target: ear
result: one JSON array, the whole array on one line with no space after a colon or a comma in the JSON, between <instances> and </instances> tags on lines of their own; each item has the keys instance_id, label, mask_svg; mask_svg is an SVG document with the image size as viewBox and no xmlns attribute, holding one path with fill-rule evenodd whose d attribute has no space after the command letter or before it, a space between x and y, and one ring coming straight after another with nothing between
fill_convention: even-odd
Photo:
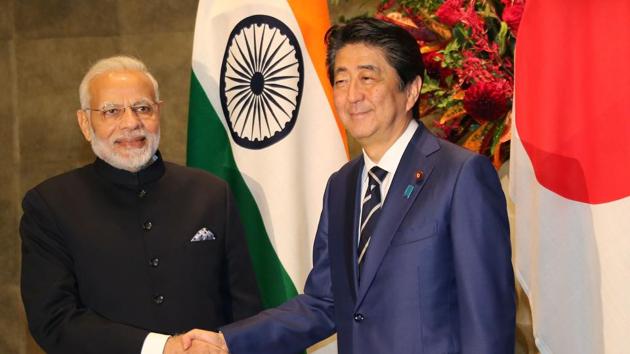
<instances>
[{"instance_id":1,"label":"ear","mask_svg":"<svg viewBox=\"0 0 630 354\"><path fill-rule=\"evenodd\" d=\"M81 130L82 133L87 142L91 142L90 123L89 119L86 112L83 110L79 109L78 111L77 109L77 121Z\"/></svg>"},{"instance_id":2,"label":"ear","mask_svg":"<svg viewBox=\"0 0 630 354\"><path fill-rule=\"evenodd\" d=\"M161 100L159 101L155 101L159 104L157 104L157 109L156 111L158 115L158 119L159 118L159 114L160 114L162 109L165 104L165 102Z\"/></svg>"},{"instance_id":3,"label":"ear","mask_svg":"<svg viewBox=\"0 0 630 354\"><path fill-rule=\"evenodd\" d=\"M422 78L418 75L411 83L407 85L406 90L407 97L406 106L406 111L410 111L418 99L421 91L422 83Z\"/></svg>"}]
</instances>

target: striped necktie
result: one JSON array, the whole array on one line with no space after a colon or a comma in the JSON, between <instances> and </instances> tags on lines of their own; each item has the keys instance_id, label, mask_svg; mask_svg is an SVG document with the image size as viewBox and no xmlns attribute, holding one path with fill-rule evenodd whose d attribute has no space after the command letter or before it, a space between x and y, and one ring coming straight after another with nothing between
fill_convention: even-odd
<instances>
[{"instance_id":1,"label":"striped necktie","mask_svg":"<svg viewBox=\"0 0 630 354\"><path fill-rule=\"evenodd\" d=\"M381 184L388 172L377 166L373 166L368 172L368 184L362 204L360 235L358 250L358 258L359 274L365 259L366 252L377 223L381 208L382 203L381 196Z\"/></svg>"}]
</instances>

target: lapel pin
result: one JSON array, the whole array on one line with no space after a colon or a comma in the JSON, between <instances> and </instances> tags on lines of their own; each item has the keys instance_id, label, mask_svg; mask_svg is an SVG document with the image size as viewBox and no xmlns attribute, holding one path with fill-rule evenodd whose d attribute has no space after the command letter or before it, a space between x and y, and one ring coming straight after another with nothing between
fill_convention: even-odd
<instances>
[{"instance_id":1,"label":"lapel pin","mask_svg":"<svg viewBox=\"0 0 630 354\"><path fill-rule=\"evenodd\" d=\"M422 170L418 170L417 172L416 170L415 177L416 183L420 181L421 181L424 176L424 172Z\"/></svg>"},{"instance_id":2,"label":"lapel pin","mask_svg":"<svg viewBox=\"0 0 630 354\"><path fill-rule=\"evenodd\" d=\"M414 186L410 184L410 185L407 186L403 194L403 196L407 199L409 199L410 198L412 193L414 189Z\"/></svg>"}]
</instances>

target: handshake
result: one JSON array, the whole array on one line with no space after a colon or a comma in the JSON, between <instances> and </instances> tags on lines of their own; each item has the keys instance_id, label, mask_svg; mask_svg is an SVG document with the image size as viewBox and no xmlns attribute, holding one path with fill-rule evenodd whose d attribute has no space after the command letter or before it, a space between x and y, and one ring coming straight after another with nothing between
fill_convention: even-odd
<instances>
[{"instance_id":1,"label":"handshake","mask_svg":"<svg viewBox=\"0 0 630 354\"><path fill-rule=\"evenodd\" d=\"M191 354L229 354L228 348L222 333L217 333L198 329L194 329L184 334L169 337L165 345L163 354L178 354L182 353Z\"/></svg>"}]
</instances>

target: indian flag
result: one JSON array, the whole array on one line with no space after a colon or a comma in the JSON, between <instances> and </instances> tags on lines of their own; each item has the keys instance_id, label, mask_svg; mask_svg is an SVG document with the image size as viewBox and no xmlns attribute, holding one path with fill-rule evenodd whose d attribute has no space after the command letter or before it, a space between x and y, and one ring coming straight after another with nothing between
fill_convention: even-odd
<instances>
[{"instance_id":1,"label":"indian flag","mask_svg":"<svg viewBox=\"0 0 630 354\"><path fill-rule=\"evenodd\" d=\"M326 77L324 35L329 26L327 1L246 0L214 1L200 0L194 36L187 157L189 165L205 169L226 180L235 194L244 224L264 306L273 307L300 293L312 264L312 246L322 205L323 194L328 176L348 160L344 130L333 115L331 90Z\"/></svg>"},{"instance_id":2,"label":"indian flag","mask_svg":"<svg viewBox=\"0 0 630 354\"><path fill-rule=\"evenodd\" d=\"M510 164L510 193L515 206L514 249L517 276L530 300L536 344L542 354L621 354L630 352L630 68L627 61L630 56L630 3L626 0L583 1L549 0L527 0L524 15L518 31L515 68L516 80L515 116Z\"/></svg>"}]
</instances>

